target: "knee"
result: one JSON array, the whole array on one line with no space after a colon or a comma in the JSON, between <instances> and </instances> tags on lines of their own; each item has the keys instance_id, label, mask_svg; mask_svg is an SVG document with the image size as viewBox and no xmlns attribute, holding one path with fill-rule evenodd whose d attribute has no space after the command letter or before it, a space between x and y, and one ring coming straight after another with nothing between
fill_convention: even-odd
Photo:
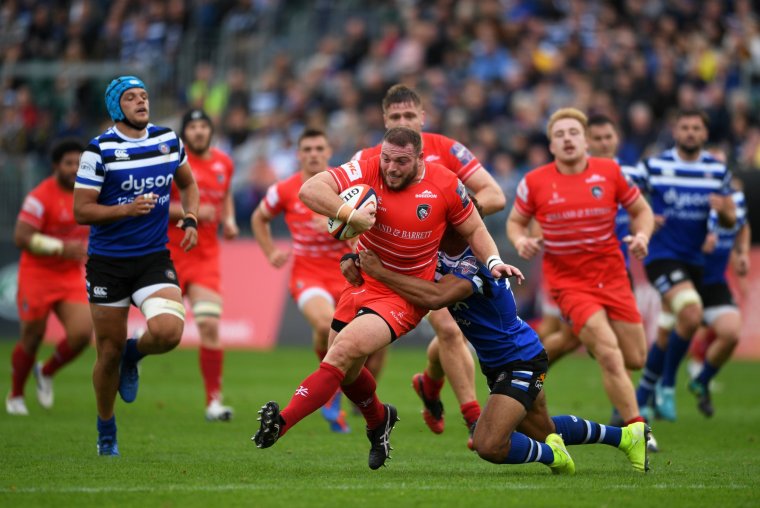
<instances>
[{"instance_id":1,"label":"knee","mask_svg":"<svg viewBox=\"0 0 760 508\"><path fill-rule=\"evenodd\" d=\"M330 348L325 358L325 361L345 372L351 368L362 355L358 348L346 340L336 340Z\"/></svg>"},{"instance_id":2,"label":"knee","mask_svg":"<svg viewBox=\"0 0 760 508\"><path fill-rule=\"evenodd\" d=\"M644 341L643 347L632 349L625 352L624 357L625 367L630 370L639 370L643 368L646 362L647 352L646 348L646 344Z\"/></svg>"},{"instance_id":3,"label":"knee","mask_svg":"<svg viewBox=\"0 0 760 508\"><path fill-rule=\"evenodd\" d=\"M99 340L97 347L97 359L98 363L107 365L108 366L116 366L120 363L124 348L122 344L116 342L118 341L109 341Z\"/></svg>"},{"instance_id":4,"label":"knee","mask_svg":"<svg viewBox=\"0 0 760 508\"><path fill-rule=\"evenodd\" d=\"M677 318L678 322L679 328L684 331L686 336L690 337L694 334L701 324L703 319L703 311L701 305L691 304L682 309Z\"/></svg>"},{"instance_id":5,"label":"knee","mask_svg":"<svg viewBox=\"0 0 760 508\"><path fill-rule=\"evenodd\" d=\"M160 345L163 350L167 351L175 348L180 343L183 330L183 323L163 323L159 325L152 326L149 321L149 332L156 344Z\"/></svg>"},{"instance_id":6,"label":"knee","mask_svg":"<svg viewBox=\"0 0 760 508\"><path fill-rule=\"evenodd\" d=\"M592 348L593 355L603 370L610 374L616 374L624 372L624 363L621 351L618 348L607 345L603 345Z\"/></svg>"},{"instance_id":7,"label":"knee","mask_svg":"<svg viewBox=\"0 0 760 508\"><path fill-rule=\"evenodd\" d=\"M473 443L473 447L480 458L489 462L497 464L503 464L512 442L508 439L506 443L499 444L492 440L484 439L476 440Z\"/></svg>"},{"instance_id":8,"label":"knee","mask_svg":"<svg viewBox=\"0 0 760 508\"><path fill-rule=\"evenodd\" d=\"M630 353L624 358L625 364L626 369L633 370L640 370L644 367L646 360L646 354L639 354L639 352L634 353Z\"/></svg>"},{"instance_id":9,"label":"knee","mask_svg":"<svg viewBox=\"0 0 760 508\"><path fill-rule=\"evenodd\" d=\"M452 321L436 329L437 336L442 347L447 347L458 346L461 341L462 343L462 334L458 326Z\"/></svg>"}]
</instances>

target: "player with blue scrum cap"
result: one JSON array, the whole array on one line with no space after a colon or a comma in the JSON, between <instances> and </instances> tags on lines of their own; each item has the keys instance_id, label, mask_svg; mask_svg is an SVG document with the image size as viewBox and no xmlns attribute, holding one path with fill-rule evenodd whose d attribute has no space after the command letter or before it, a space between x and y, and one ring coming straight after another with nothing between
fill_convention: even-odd
<instances>
[{"instance_id":1,"label":"player with blue scrum cap","mask_svg":"<svg viewBox=\"0 0 760 508\"><path fill-rule=\"evenodd\" d=\"M184 325L184 308L175 270L166 246L171 184L175 181L181 193L185 216L178 226L185 230L182 246L188 250L197 244L197 216L199 193L181 141L171 129L149 123L149 96L144 82L135 76L122 76L113 80L106 89L105 102L114 125L90 142L81 157L74 190L74 215L77 223L91 225L86 278L89 301L95 329L97 356L93 376L97 407L98 451L99 455L118 455L114 409L117 389L125 403L136 399L138 383L137 363L144 355L165 353L179 344ZM127 319L131 302L140 309L147 321L147 333L127 340Z\"/></svg>"}]
</instances>

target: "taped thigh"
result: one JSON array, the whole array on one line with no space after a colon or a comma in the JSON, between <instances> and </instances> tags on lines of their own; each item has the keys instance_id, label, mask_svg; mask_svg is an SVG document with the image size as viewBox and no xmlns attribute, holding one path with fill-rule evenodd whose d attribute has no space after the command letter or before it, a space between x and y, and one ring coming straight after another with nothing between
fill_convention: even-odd
<instances>
[{"instance_id":1,"label":"taped thigh","mask_svg":"<svg viewBox=\"0 0 760 508\"><path fill-rule=\"evenodd\" d=\"M192 311L196 322L212 319L220 319L222 312L222 304L214 301L198 301L192 305Z\"/></svg>"},{"instance_id":2,"label":"taped thigh","mask_svg":"<svg viewBox=\"0 0 760 508\"><path fill-rule=\"evenodd\" d=\"M673 315L678 316L683 309L688 306L694 304L702 306L702 300L698 292L694 288L689 288L681 291L671 298L670 305Z\"/></svg>"},{"instance_id":3,"label":"taped thigh","mask_svg":"<svg viewBox=\"0 0 760 508\"><path fill-rule=\"evenodd\" d=\"M184 321L185 317L185 309L183 304L172 300L160 297L152 297L145 299L140 308L147 321L148 320L162 314L168 314L173 315Z\"/></svg>"}]
</instances>

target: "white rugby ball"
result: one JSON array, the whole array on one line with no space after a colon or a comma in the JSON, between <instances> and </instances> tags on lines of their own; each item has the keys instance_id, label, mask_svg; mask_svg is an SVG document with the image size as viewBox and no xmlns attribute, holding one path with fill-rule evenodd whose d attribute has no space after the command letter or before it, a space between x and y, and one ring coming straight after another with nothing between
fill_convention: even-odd
<instances>
[{"instance_id":1,"label":"white rugby ball","mask_svg":"<svg viewBox=\"0 0 760 508\"><path fill-rule=\"evenodd\" d=\"M365 184L357 184L341 192L340 196L350 209L360 209L368 206L377 207L377 196L373 188ZM339 240L347 240L355 237L359 234L351 225L339 220L335 218L328 218L328 232L334 237ZM343 215L347 217L344 211Z\"/></svg>"}]
</instances>

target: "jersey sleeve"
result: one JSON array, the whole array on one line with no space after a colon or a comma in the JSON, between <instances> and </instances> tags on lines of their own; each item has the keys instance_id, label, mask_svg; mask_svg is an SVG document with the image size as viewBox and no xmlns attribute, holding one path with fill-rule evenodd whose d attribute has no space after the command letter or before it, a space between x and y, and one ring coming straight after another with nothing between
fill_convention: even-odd
<instances>
[{"instance_id":1,"label":"jersey sleeve","mask_svg":"<svg viewBox=\"0 0 760 508\"><path fill-rule=\"evenodd\" d=\"M187 155L184 145L184 144L179 136L177 136L177 140L179 145L179 162L178 167L183 165L187 163L188 162Z\"/></svg>"},{"instance_id":2,"label":"jersey sleeve","mask_svg":"<svg viewBox=\"0 0 760 508\"><path fill-rule=\"evenodd\" d=\"M458 261L456 267L451 272L451 274L461 279L468 281L471 285L474 293L483 293L483 281L478 274L480 263L474 256L467 256Z\"/></svg>"},{"instance_id":3,"label":"jersey sleeve","mask_svg":"<svg viewBox=\"0 0 760 508\"><path fill-rule=\"evenodd\" d=\"M458 167L455 172L458 178L466 183L468 179L478 171L484 167L477 158L467 147L457 141L454 141L449 149L450 157Z\"/></svg>"},{"instance_id":4,"label":"jersey sleeve","mask_svg":"<svg viewBox=\"0 0 760 508\"><path fill-rule=\"evenodd\" d=\"M466 220L474 210L474 206L468 195L467 190L463 183L457 179L456 182L456 193L448 193L445 195L450 196L447 218L452 225L457 226Z\"/></svg>"},{"instance_id":5,"label":"jersey sleeve","mask_svg":"<svg viewBox=\"0 0 760 508\"><path fill-rule=\"evenodd\" d=\"M268 188L265 196L262 202L266 210L270 216L276 216L284 211L284 204L281 198L279 187L281 186L277 183L272 185Z\"/></svg>"},{"instance_id":6,"label":"jersey sleeve","mask_svg":"<svg viewBox=\"0 0 760 508\"><path fill-rule=\"evenodd\" d=\"M91 143L82 154L80 158L80 162L75 181L75 188L90 189L100 192L105 176L105 166L103 165L99 146L95 143Z\"/></svg>"},{"instance_id":7,"label":"jersey sleeve","mask_svg":"<svg viewBox=\"0 0 760 508\"><path fill-rule=\"evenodd\" d=\"M29 224L38 230L42 230L44 222L46 210L43 197L39 195L38 189L35 189L27 195L22 204L21 210L18 215L18 220Z\"/></svg>"},{"instance_id":8,"label":"jersey sleeve","mask_svg":"<svg viewBox=\"0 0 760 508\"><path fill-rule=\"evenodd\" d=\"M645 158L637 164L634 169L632 173L634 175L634 181L639 188L644 192L651 194L651 188L649 176L650 175L648 162Z\"/></svg>"},{"instance_id":9,"label":"jersey sleeve","mask_svg":"<svg viewBox=\"0 0 760 508\"><path fill-rule=\"evenodd\" d=\"M528 217L533 217L536 211L532 194L530 191L527 176L522 178L517 187L514 204L514 208L522 215Z\"/></svg>"},{"instance_id":10,"label":"jersey sleeve","mask_svg":"<svg viewBox=\"0 0 760 508\"><path fill-rule=\"evenodd\" d=\"M615 171L616 199L623 207L629 207L640 195L639 187L634 183L632 179L626 177L621 167L620 167L615 163L613 163Z\"/></svg>"},{"instance_id":11,"label":"jersey sleeve","mask_svg":"<svg viewBox=\"0 0 760 508\"><path fill-rule=\"evenodd\" d=\"M746 199L744 193L740 191L736 191L731 195L734 201L736 206L736 217L737 225L740 227L747 223L747 212Z\"/></svg>"},{"instance_id":12,"label":"jersey sleeve","mask_svg":"<svg viewBox=\"0 0 760 508\"><path fill-rule=\"evenodd\" d=\"M333 178L339 187L338 193L354 185L367 182L372 172L372 165L363 160L352 160L336 168L329 169L328 172Z\"/></svg>"}]
</instances>

